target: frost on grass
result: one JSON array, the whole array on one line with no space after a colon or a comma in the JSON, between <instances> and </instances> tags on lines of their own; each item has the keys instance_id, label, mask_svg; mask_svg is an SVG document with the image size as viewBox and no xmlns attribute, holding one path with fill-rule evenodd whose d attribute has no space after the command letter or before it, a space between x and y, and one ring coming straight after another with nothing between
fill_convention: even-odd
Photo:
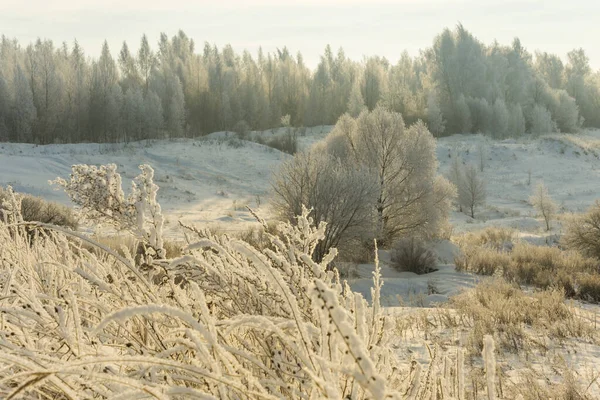
<instances>
[{"instance_id":1,"label":"frost on grass","mask_svg":"<svg viewBox=\"0 0 600 400\"><path fill-rule=\"evenodd\" d=\"M245 242L191 228L187 229L188 246L178 259L166 260L162 251L162 217L150 166L141 166L141 175L134 180L131 194L125 198L115 166L94 167L82 165L74 167L70 180L57 179L88 219L112 223L119 228L130 230L156 253L141 261L128 254L122 256L76 232L44 225L35 242L27 235L13 195L7 201L5 222L0 222L0 371L0 398L8 398L316 398L400 398L409 391L410 377L398 377L397 360L389 341L389 323L377 303L381 283L376 273L374 289L375 304L371 305L340 280L338 273L327 268L337 252L329 252L319 264L309 256L324 235L325 224L315 227L305 208L295 224L281 224L278 236L267 234L271 245L261 252ZM107 254L90 251L90 244Z\"/></svg>"}]
</instances>

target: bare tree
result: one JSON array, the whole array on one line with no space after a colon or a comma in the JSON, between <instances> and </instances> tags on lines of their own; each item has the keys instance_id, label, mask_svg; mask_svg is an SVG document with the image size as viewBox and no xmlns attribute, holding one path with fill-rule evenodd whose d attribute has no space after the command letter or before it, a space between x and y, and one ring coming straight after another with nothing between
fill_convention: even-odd
<instances>
[{"instance_id":1,"label":"bare tree","mask_svg":"<svg viewBox=\"0 0 600 400\"><path fill-rule=\"evenodd\" d=\"M459 201L462 207L470 211L470 216L474 218L476 208L485 204L486 196L485 182L481 177L478 169L474 165L470 164L464 170L463 178L460 182L460 185L458 189Z\"/></svg>"},{"instance_id":2,"label":"bare tree","mask_svg":"<svg viewBox=\"0 0 600 400\"><path fill-rule=\"evenodd\" d=\"M342 247L347 250L373 235L370 231L373 219L375 180L365 168L348 168L332 156L320 151L300 152L292 159L282 165L272 181L272 187L274 194L273 207L282 219L294 222L297 215L301 215L303 205L312 210L310 214L316 224L327 222L325 237L316 248L312 257L319 262L331 247Z\"/></svg>"},{"instance_id":3,"label":"bare tree","mask_svg":"<svg viewBox=\"0 0 600 400\"><path fill-rule=\"evenodd\" d=\"M550 229L550 222L553 218L558 208L556 204L552 199L549 194L547 189L541 181L535 188L533 193L529 200L536 210L541 214L544 219L546 226L546 230L549 231Z\"/></svg>"}]
</instances>

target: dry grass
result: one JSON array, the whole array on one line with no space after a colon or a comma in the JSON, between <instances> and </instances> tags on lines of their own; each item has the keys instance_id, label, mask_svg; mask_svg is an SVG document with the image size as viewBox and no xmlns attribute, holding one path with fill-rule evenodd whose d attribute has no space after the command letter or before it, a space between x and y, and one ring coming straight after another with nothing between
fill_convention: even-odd
<instances>
[{"instance_id":1,"label":"dry grass","mask_svg":"<svg viewBox=\"0 0 600 400\"><path fill-rule=\"evenodd\" d=\"M131 234L127 232L123 232L123 233L99 235L94 235L93 240L100 244L105 246L112 250L116 251L120 256L125 257L129 255L137 255L141 249L139 248L140 242ZM170 259L178 257L182 255L182 248L184 247L185 243L181 241L165 240L164 245L166 252L166 258ZM88 251L92 251L99 257L103 252L96 247L92 246L87 246Z\"/></svg>"},{"instance_id":2,"label":"dry grass","mask_svg":"<svg viewBox=\"0 0 600 400\"><path fill-rule=\"evenodd\" d=\"M485 335L494 335L499 345L509 351L518 352L524 349L548 349L550 340L572 338L591 338L595 334L592 326L582 319L577 317L565 301L564 293L560 290L552 289L535 292L531 295L526 294L516 285L499 279L482 283L472 290L451 298L449 307L456 309L461 319L461 324L470 328L469 347L473 352L479 353L483 347L483 339Z\"/></svg>"},{"instance_id":3,"label":"dry grass","mask_svg":"<svg viewBox=\"0 0 600 400\"><path fill-rule=\"evenodd\" d=\"M513 229L494 227L488 227L481 231L475 232L470 232L457 237L453 238L456 243L461 247L475 246L480 247L487 247L496 250L506 250L512 248L517 238L516 233Z\"/></svg>"},{"instance_id":4,"label":"dry grass","mask_svg":"<svg viewBox=\"0 0 600 400\"><path fill-rule=\"evenodd\" d=\"M575 147L585 155L591 154L595 156L595 157L599 157L600 149L600 140L589 137L584 136L575 134L552 134L544 137L545 139L558 142Z\"/></svg>"},{"instance_id":5,"label":"dry grass","mask_svg":"<svg viewBox=\"0 0 600 400\"><path fill-rule=\"evenodd\" d=\"M556 247L538 246L523 242L513 242L508 233L500 230L487 230L480 233L470 233L456 240L463 252L455 258L456 270L485 275L503 276L506 280L523 285L529 285L544 289L553 288L562 290L567 297L593 301L600 301L600 275L598 275L599 262L592 258L586 257L575 251L562 250Z\"/></svg>"},{"instance_id":6,"label":"dry grass","mask_svg":"<svg viewBox=\"0 0 600 400\"><path fill-rule=\"evenodd\" d=\"M78 225L76 216L70 208L54 202L50 202L38 197L26 194L18 194L21 200L21 214L24 221L38 222L51 224L76 229ZM0 186L0 219L3 218L2 207L2 203L8 199L8 191Z\"/></svg>"}]
</instances>

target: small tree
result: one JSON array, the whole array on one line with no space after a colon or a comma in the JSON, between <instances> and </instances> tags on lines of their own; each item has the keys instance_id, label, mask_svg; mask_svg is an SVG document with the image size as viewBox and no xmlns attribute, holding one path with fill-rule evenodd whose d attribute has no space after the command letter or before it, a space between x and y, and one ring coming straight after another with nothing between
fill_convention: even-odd
<instances>
[{"instance_id":1,"label":"small tree","mask_svg":"<svg viewBox=\"0 0 600 400\"><path fill-rule=\"evenodd\" d=\"M460 185L458 189L459 201L462 207L470 211L470 215L473 219L475 208L485 204L486 195L485 182L481 177L478 169L474 165L470 164L466 168L463 175L463 179L460 181Z\"/></svg>"},{"instance_id":2,"label":"small tree","mask_svg":"<svg viewBox=\"0 0 600 400\"><path fill-rule=\"evenodd\" d=\"M539 183L534 190L533 195L529 198L530 202L539 213L543 216L546 226L546 230L549 231L550 229L550 221L554 216L558 208L556 204L552 199L548 193L547 189L543 183Z\"/></svg>"},{"instance_id":3,"label":"small tree","mask_svg":"<svg viewBox=\"0 0 600 400\"><path fill-rule=\"evenodd\" d=\"M600 201L596 201L585 214L573 217L567 222L565 235L562 237L562 241L565 246L572 249L577 250L587 256L600 259Z\"/></svg>"},{"instance_id":4,"label":"small tree","mask_svg":"<svg viewBox=\"0 0 600 400\"><path fill-rule=\"evenodd\" d=\"M449 180L455 187L457 191L461 187L464 171L462 158L458 154L454 154L451 161L449 170L447 174ZM462 212L462 204L459 199L458 204L459 211Z\"/></svg>"}]
</instances>

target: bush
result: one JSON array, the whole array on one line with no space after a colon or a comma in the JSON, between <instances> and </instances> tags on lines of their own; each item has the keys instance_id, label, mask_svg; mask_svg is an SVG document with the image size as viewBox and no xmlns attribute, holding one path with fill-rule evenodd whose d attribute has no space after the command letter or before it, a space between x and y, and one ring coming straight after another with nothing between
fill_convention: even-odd
<instances>
[{"instance_id":1,"label":"bush","mask_svg":"<svg viewBox=\"0 0 600 400\"><path fill-rule=\"evenodd\" d=\"M277 136L267 141L266 144L268 146L289 154L293 155L297 153L298 149L298 143L296 134L292 132L288 132L280 136Z\"/></svg>"},{"instance_id":2,"label":"bush","mask_svg":"<svg viewBox=\"0 0 600 400\"><path fill-rule=\"evenodd\" d=\"M565 233L562 239L562 244L568 248L576 250L589 257L593 257L600 260L600 201L596 201L596 203L590 207L588 211L584 214L572 217L567 220Z\"/></svg>"},{"instance_id":3,"label":"bush","mask_svg":"<svg viewBox=\"0 0 600 400\"><path fill-rule=\"evenodd\" d=\"M248 134L251 130L251 128L249 124L244 120L241 120L236 123L232 129L237 135L239 139L245 140L246 139Z\"/></svg>"},{"instance_id":4,"label":"bush","mask_svg":"<svg viewBox=\"0 0 600 400\"><path fill-rule=\"evenodd\" d=\"M578 283L578 297L583 300L598 303L600 303L600 276L596 274L585 274L579 278Z\"/></svg>"},{"instance_id":5,"label":"bush","mask_svg":"<svg viewBox=\"0 0 600 400\"><path fill-rule=\"evenodd\" d=\"M414 238L406 238L398 241L393 247L391 257L391 265L395 270L413 272L417 274L423 274L435 271L435 267L437 263L436 254L427 249L421 241Z\"/></svg>"},{"instance_id":6,"label":"bush","mask_svg":"<svg viewBox=\"0 0 600 400\"><path fill-rule=\"evenodd\" d=\"M26 194L18 194L21 204L21 214L24 221L31 222L38 222L76 229L78 225L76 216L69 207L53 202L47 201L41 198ZM9 192L0 186L0 220L2 217L2 205L5 200L8 200Z\"/></svg>"}]
</instances>

